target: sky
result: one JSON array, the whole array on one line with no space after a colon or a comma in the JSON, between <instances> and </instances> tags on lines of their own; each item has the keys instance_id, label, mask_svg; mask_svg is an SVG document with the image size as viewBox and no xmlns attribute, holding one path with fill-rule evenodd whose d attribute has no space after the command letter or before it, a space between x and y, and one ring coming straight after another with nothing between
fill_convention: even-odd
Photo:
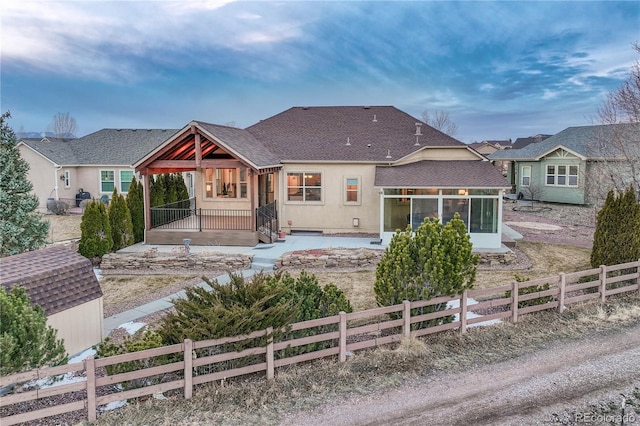
<instances>
[{"instance_id":1,"label":"sky","mask_svg":"<svg viewBox=\"0 0 640 426\"><path fill-rule=\"evenodd\" d=\"M554 134L568 127L596 124L598 108L608 94L621 85L634 61L640 59L631 44L640 42L640 1L541 2L365 1L125 1L50 1L4 0L0 9L0 109L11 113L9 124L16 132L44 132L57 113L68 113L78 121L77 137L105 128L182 128L193 119L244 128L295 106L392 105L419 119L426 112L445 111L458 128L455 137L464 142L513 139L540 134Z\"/></svg>"}]
</instances>

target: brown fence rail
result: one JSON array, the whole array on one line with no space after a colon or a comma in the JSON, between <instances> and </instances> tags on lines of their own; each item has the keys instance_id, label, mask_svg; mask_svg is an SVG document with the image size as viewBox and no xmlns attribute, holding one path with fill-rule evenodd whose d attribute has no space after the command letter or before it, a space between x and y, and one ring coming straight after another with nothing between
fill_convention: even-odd
<instances>
[{"instance_id":1,"label":"brown fence rail","mask_svg":"<svg viewBox=\"0 0 640 426\"><path fill-rule=\"evenodd\" d=\"M245 375L264 372L267 379L273 379L275 368L321 358L337 356L339 362L345 362L349 352L395 342L412 335L417 336L455 329L464 334L469 326L499 319L507 319L516 323L520 315L543 310L556 309L562 312L567 306L593 299L604 302L608 296L623 293L640 292L640 261L593 269L523 282L514 282L496 288L469 290L458 296L445 296L426 301L405 301L401 304L347 314L343 312L335 316L292 324L286 333L312 329L316 334L303 337L292 337L274 341L271 328L245 335L195 342L187 339L180 344L98 359L90 358L82 362L30 371L0 378L0 389L30 381L75 372L86 376L86 381L54 387L0 396L1 424L5 426L84 409L88 421L96 420L98 407L109 403L182 388L186 399L192 398L194 385ZM167 357L170 361L162 365L155 365L130 372L98 377L96 373L106 367L124 363L148 361L156 357ZM26 412L18 412L13 405L70 393L78 394L77 400ZM413 316L411 311L449 302L457 299L461 304L456 308ZM331 346L309 352L288 356L286 351L300 346L325 342ZM259 340L264 339L265 345L245 348L239 351L222 351L231 344ZM452 321L429 327L416 329L415 324L450 316L457 315ZM249 357L258 361L249 365L220 369L224 363ZM522 288L547 285L550 289L520 294ZM493 309L492 313L468 320L467 313ZM116 386L133 381L143 382L140 388L124 389ZM209 367L211 372L204 374L198 373L203 367ZM477 298L487 298L476 303L468 304ZM207 350L208 355L197 357L203 350ZM519 307L519 302L527 302L524 307ZM160 376L163 380L153 380Z\"/></svg>"}]
</instances>

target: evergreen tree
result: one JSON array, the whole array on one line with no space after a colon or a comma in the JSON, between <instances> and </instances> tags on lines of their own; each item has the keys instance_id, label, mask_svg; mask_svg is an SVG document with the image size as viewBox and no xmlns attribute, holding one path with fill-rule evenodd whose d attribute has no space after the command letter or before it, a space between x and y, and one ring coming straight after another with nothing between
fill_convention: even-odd
<instances>
[{"instance_id":1,"label":"evergreen tree","mask_svg":"<svg viewBox=\"0 0 640 426\"><path fill-rule=\"evenodd\" d=\"M17 140L13 131L7 123L10 113L6 112L0 116L0 258L40 248L44 246L48 235L49 223L43 220L35 211L38 206L38 197L30 193L33 187L26 177L29 167L28 163L21 158L19 150L16 146Z\"/></svg>"},{"instance_id":2,"label":"evergreen tree","mask_svg":"<svg viewBox=\"0 0 640 426\"><path fill-rule=\"evenodd\" d=\"M591 263L594 268L603 265L612 265L630 262L640 259L640 207L634 189L630 186L623 194L616 194L613 190L609 192L602 209L598 212L596 229L594 235L594 241L591 254Z\"/></svg>"},{"instance_id":3,"label":"evergreen tree","mask_svg":"<svg viewBox=\"0 0 640 426\"><path fill-rule=\"evenodd\" d=\"M111 229L108 216L105 205L99 201L93 200L87 204L81 223L81 237L79 242L78 251L80 254L90 259L103 256L111 251L113 244Z\"/></svg>"},{"instance_id":4,"label":"evergreen tree","mask_svg":"<svg viewBox=\"0 0 640 426\"><path fill-rule=\"evenodd\" d=\"M133 242L133 228L131 215L124 197L114 188L112 195L112 199L109 206L108 211L109 224L111 229L112 241L113 241L112 250L116 251L122 248L130 246Z\"/></svg>"},{"instance_id":5,"label":"evergreen tree","mask_svg":"<svg viewBox=\"0 0 640 426\"><path fill-rule=\"evenodd\" d=\"M376 280L374 284L376 299L379 306L389 306L401 303L404 299L410 301L427 300L441 296L459 294L463 291L472 287L475 281L478 256L472 253L472 245L465 226L457 213L453 219L443 226L438 219L424 221L413 233L410 228L395 233L381 260L376 268ZM413 316L446 309L446 303L411 311ZM420 328L451 319L446 318L439 321L424 322L415 326Z\"/></svg>"},{"instance_id":6,"label":"evergreen tree","mask_svg":"<svg viewBox=\"0 0 640 426\"><path fill-rule=\"evenodd\" d=\"M158 175L154 180L153 176L150 180L150 201L151 207L156 207L165 204L164 191L164 187L162 175Z\"/></svg>"},{"instance_id":7,"label":"evergreen tree","mask_svg":"<svg viewBox=\"0 0 640 426\"><path fill-rule=\"evenodd\" d=\"M30 300L23 287L14 286L8 294L4 287L0 285L0 375L7 375L46 366L60 365L66 362L66 354L63 341L56 338L56 330L46 324L46 318L43 310L39 305L31 306Z\"/></svg>"},{"instance_id":8,"label":"evergreen tree","mask_svg":"<svg viewBox=\"0 0 640 426\"><path fill-rule=\"evenodd\" d=\"M172 204L178 201L176 181L175 174L163 174L164 192L164 200L165 204Z\"/></svg>"},{"instance_id":9,"label":"evergreen tree","mask_svg":"<svg viewBox=\"0 0 640 426\"><path fill-rule=\"evenodd\" d=\"M184 179L180 173L176 173L175 176L175 182L177 194L177 199L180 201L185 200L189 200L189 194L188 189L185 183Z\"/></svg>"},{"instance_id":10,"label":"evergreen tree","mask_svg":"<svg viewBox=\"0 0 640 426\"><path fill-rule=\"evenodd\" d=\"M133 241L135 244L144 240L144 209L143 188L142 184L139 184L134 176L126 199L131 217L133 230Z\"/></svg>"}]
</instances>

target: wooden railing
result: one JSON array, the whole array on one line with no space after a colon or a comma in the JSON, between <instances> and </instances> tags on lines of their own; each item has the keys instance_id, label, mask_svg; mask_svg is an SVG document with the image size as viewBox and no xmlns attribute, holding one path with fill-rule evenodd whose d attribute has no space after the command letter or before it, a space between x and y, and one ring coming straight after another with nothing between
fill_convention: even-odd
<instances>
[{"instance_id":1,"label":"wooden railing","mask_svg":"<svg viewBox=\"0 0 640 426\"><path fill-rule=\"evenodd\" d=\"M0 423L4 426L84 409L89 422L96 420L98 407L109 403L182 388L185 399L191 398L195 385L264 371L267 379L274 378L275 368L321 358L337 356L339 362L345 362L349 352L399 341L404 337L417 336L455 329L464 334L470 326L498 319L517 322L520 315L550 309L564 310L567 306L594 299L604 302L607 297L621 293L640 292L640 261L548 277L525 282L516 282L493 288L469 290L458 296L445 296L426 301L405 301L401 304L347 314L343 312L335 316L292 324L286 335L302 330L325 330L314 335L286 338L276 341L272 338L266 338L266 345L220 353L220 348L231 343L246 342L272 335L273 329L260 330L247 335L194 342L188 339L180 344L98 359L90 358L82 362L31 371L0 378L0 387L4 388L37 379L75 372L86 376L86 381L7 395L0 397ZM147 361L159 356L169 356L170 361L162 366L147 362L151 367L97 378L97 369L127 362ZM17 413L9 407L13 405L74 392L79 394L76 401L34 409L28 412ZM291 356L283 356L285 350L318 342L330 342L330 347ZM459 300L459 307L420 315L412 315L412 310L448 302ZM250 365L221 370L219 364L248 357L260 361ZM444 318L456 314L454 321L416 330L415 323ZM151 383L138 388L121 391L115 385L142 379ZM550 289L519 295L519 289L534 286L546 286ZM194 370L209 366L212 372L206 374L194 374ZM486 313L489 309L491 313L475 318L468 318L468 314L474 312ZM214 355L193 357L205 349ZM153 383L152 377L164 376L160 383ZM469 305L469 299L481 301ZM395 314L396 319L389 319L389 314ZM542 298L541 304L531 302Z\"/></svg>"}]
</instances>

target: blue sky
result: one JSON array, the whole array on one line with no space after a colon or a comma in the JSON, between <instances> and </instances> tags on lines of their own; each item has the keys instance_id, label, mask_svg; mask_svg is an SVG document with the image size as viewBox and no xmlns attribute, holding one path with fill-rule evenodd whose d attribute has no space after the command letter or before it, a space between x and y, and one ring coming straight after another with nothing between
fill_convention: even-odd
<instances>
[{"instance_id":1,"label":"blue sky","mask_svg":"<svg viewBox=\"0 0 640 426\"><path fill-rule=\"evenodd\" d=\"M592 124L603 98L621 84L633 62L639 59L631 44L640 41L640 2L392 2L336 1L330 2L132 1L46 1L4 0L1 11L1 110L11 110L10 125L17 131L44 131L57 112L68 112L78 121L78 137L105 128L181 128L193 119L245 127L294 106L347 105L392 105L420 119L423 111L447 111L458 127L457 138L465 142L523 137L539 133L554 134L567 127Z\"/></svg>"}]
</instances>

